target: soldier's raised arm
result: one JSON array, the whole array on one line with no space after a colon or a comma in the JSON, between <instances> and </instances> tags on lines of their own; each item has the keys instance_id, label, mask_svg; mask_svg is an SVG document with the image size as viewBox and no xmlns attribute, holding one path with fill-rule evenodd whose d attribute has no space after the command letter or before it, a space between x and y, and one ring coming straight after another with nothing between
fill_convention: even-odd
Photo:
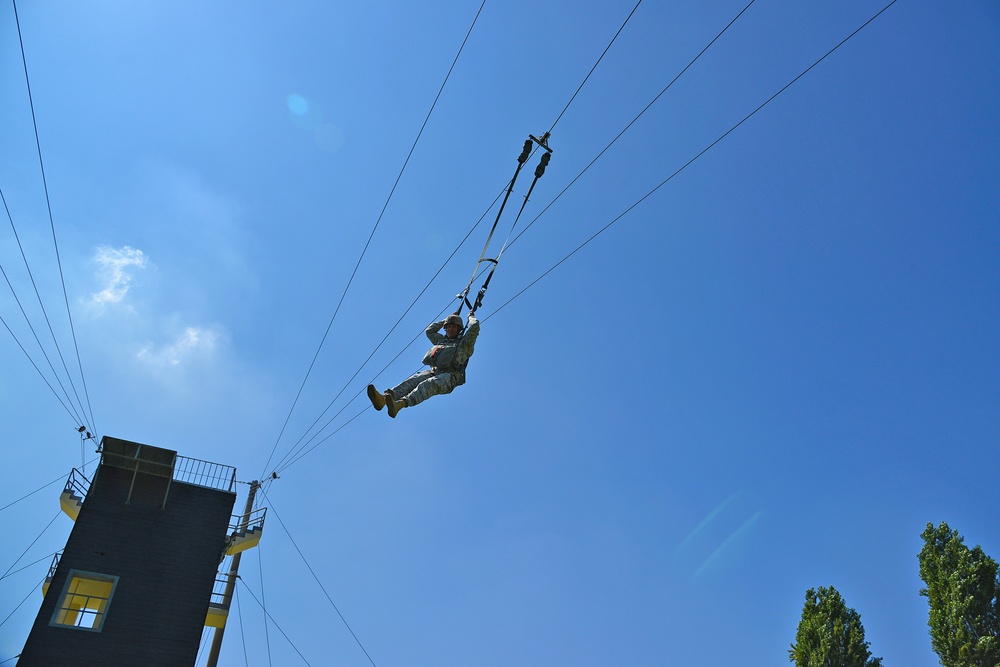
<instances>
[{"instance_id":1,"label":"soldier's raised arm","mask_svg":"<svg viewBox=\"0 0 1000 667\"><path fill-rule=\"evenodd\" d=\"M446 337L439 332L443 327L446 321L442 320L433 322L426 328L425 333L428 339L435 345L441 342Z\"/></svg>"}]
</instances>

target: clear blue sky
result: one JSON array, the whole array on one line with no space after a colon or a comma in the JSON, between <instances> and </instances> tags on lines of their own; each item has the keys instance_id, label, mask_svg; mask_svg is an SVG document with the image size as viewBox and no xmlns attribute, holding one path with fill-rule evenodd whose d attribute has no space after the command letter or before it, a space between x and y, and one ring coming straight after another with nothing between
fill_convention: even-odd
<instances>
[{"instance_id":1,"label":"clear blue sky","mask_svg":"<svg viewBox=\"0 0 1000 667\"><path fill-rule=\"evenodd\" d=\"M18 13L61 264L96 431L235 466L245 482L284 464L265 501L273 510L261 547L243 559L242 624L229 622L222 665L306 664L319 665L785 665L807 587L835 586L861 615L873 652L889 666L934 666L916 559L925 522L946 522L999 559L1000 453L1000 5L986 0L952 3L902 0L529 290L522 290L725 133L880 10L884 3L759 0L549 209L552 201L746 4L644 1L553 130L554 157L513 234L527 230L505 253L480 313L485 321L465 387L390 418L365 407L364 384L391 385L418 367L424 329L466 284L487 236L490 213L411 309L406 311L504 186L527 134L548 130L634 6L632 1L487 2L381 219L393 183L480 4L475 1L417 3L19 3ZM7 2L0 13L0 187L75 385L82 388L56 261L13 9ZM4 418L4 507L82 464L77 425L5 329L0 329L0 395ZM18 654L41 599L37 586L72 525L58 510L58 483L0 511L2 569L36 564L0 580L0 618L19 607L0 629L0 661ZM66 380L4 212L0 262L65 384ZM5 283L0 283L0 314L58 392L58 387ZM365 656L303 563L282 523L372 659ZM285 430L284 422L334 312L338 312ZM254 602L260 590L285 639ZM501 221L494 251L514 220Z\"/></svg>"}]
</instances>

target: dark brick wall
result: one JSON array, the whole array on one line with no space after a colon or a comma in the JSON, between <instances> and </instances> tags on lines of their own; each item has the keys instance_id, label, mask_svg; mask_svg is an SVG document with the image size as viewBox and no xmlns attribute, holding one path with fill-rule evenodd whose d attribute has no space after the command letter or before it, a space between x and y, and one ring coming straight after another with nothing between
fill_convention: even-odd
<instances>
[{"instance_id":1,"label":"dark brick wall","mask_svg":"<svg viewBox=\"0 0 1000 667\"><path fill-rule=\"evenodd\" d=\"M21 655L19 667L41 667L178 666L195 664L209 601L235 500L235 494L176 482L171 483L165 509L161 509L168 479L138 474L130 502L126 505L132 472L101 465L75 523L59 565ZM100 633L48 625L70 570L81 570L120 577Z\"/></svg>"}]
</instances>

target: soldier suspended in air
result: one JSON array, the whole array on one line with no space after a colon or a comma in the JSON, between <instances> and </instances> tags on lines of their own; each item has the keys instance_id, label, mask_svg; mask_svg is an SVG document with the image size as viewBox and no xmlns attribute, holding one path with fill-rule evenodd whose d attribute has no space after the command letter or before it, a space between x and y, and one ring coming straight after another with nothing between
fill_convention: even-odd
<instances>
[{"instance_id":1,"label":"soldier suspended in air","mask_svg":"<svg viewBox=\"0 0 1000 667\"><path fill-rule=\"evenodd\" d=\"M417 372L396 386L380 394L372 384L367 387L368 396L377 411L385 407L390 417L394 418L400 409L416 405L433 396L450 393L454 388L465 383L465 369L473 352L481 325L471 311L468 316L468 325L464 326L462 318L457 312L450 315L444 320L431 323L425 332L433 346L424 356L423 363L431 367ZM439 333L443 327L445 334Z\"/></svg>"},{"instance_id":2,"label":"soldier suspended in air","mask_svg":"<svg viewBox=\"0 0 1000 667\"><path fill-rule=\"evenodd\" d=\"M433 346L422 359L429 368L415 373L398 385L381 393L372 385L367 386L367 395L377 411L386 408L390 417L394 418L400 409L416 405L435 395L449 393L456 387L465 383L465 371L479 333L480 323L475 316L497 267L503 250L494 259L487 259L486 253L518 176L536 144L544 151L535 170L534 177L515 220L515 226L537 182L544 173L553 152L547 143L551 133L546 132L539 137L529 135L517 160L517 165L481 254L466 288L458 297L460 301L459 309L444 320L431 323L425 331ZM493 264L473 304L468 301L468 294L484 260ZM469 307L468 326L464 327L461 314L462 302ZM443 327L445 334L439 333Z\"/></svg>"}]
</instances>

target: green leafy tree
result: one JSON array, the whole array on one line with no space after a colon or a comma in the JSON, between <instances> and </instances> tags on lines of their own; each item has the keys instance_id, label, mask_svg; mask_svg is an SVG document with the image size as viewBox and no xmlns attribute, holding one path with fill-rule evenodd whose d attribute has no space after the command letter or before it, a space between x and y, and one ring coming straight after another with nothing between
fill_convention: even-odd
<instances>
[{"instance_id":1,"label":"green leafy tree","mask_svg":"<svg viewBox=\"0 0 1000 667\"><path fill-rule=\"evenodd\" d=\"M985 554L979 546L971 550L964 544L962 536L942 522L936 529L930 522L922 534L925 544L919 555L920 575L927 587L919 592L929 601L929 625L933 648L944 667L997 667L1000 663L1000 601L1000 585L997 562Z\"/></svg>"},{"instance_id":2,"label":"green leafy tree","mask_svg":"<svg viewBox=\"0 0 1000 667\"><path fill-rule=\"evenodd\" d=\"M791 645L788 658L798 667L882 667L881 658L872 658L859 614L847 606L839 592L833 587L817 589L809 589L806 593L806 600L796 635L796 642Z\"/></svg>"}]
</instances>

